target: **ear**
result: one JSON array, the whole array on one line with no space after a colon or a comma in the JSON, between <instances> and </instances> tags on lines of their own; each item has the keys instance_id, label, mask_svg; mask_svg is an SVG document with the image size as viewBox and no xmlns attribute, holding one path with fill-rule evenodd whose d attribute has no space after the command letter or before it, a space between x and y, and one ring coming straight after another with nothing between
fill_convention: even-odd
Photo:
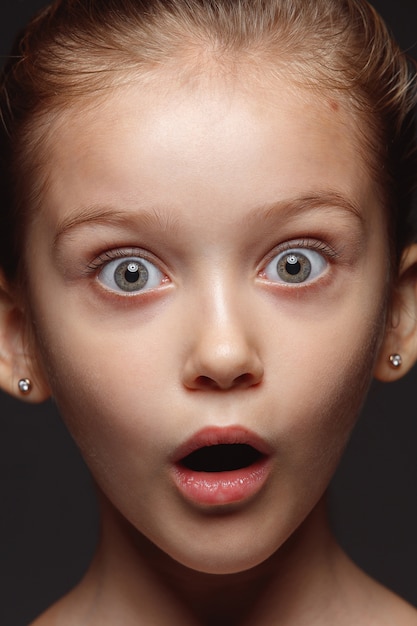
<instances>
[{"instance_id":1,"label":"ear","mask_svg":"<svg viewBox=\"0 0 417 626\"><path fill-rule=\"evenodd\" d=\"M7 286L4 276L0 270L0 387L11 395L30 402L42 402L50 396L50 390L36 358L35 353L34 342L28 340L28 323L22 310L18 305ZM32 382L30 393L22 394L18 384L20 379L27 378Z\"/></svg>"},{"instance_id":2,"label":"ear","mask_svg":"<svg viewBox=\"0 0 417 626\"><path fill-rule=\"evenodd\" d=\"M406 248L401 261L398 283L394 290L391 301L390 314L388 319L384 337L376 364L374 374L377 379L384 382L390 382L399 379L411 369L417 360L417 243ZM389 357L394 354L400 354L402 363L399 367L392 367Z\"/></svg>"}]
</instances>

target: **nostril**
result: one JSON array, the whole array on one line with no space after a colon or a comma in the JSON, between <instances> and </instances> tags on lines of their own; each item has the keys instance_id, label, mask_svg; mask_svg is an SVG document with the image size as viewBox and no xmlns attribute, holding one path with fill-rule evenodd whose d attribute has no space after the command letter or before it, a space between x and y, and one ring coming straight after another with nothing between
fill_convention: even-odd
<instances>
[{"instance_id":1,"label":"nostril","mask_svg":"<svg viewBox=\"0 0 417 626\"><path fill-rule=\"evenodd\" d=\"M215 345L211 351L207 347L204 351L201 345L193 348L185 363L182 378L184 384L189 390L211 391L241 390L257 386L263 380L264 370L262 362L256 351L248 347L245 353L241 350L217 350Z\"/></svg>"},{"instance_id":2,"label":"nostril","mask_svg":"<svg viewBox=\"0 0 417 626\"><path fill-rule=\"evenodd\" d=\"M243 388L252 386L257 383L254 376L250 373L244 373L231 380L215 380L208 376L203 375L199 376L195 379L195 387L199 389L228 389L241 387Z\"/></svg>"},{"instance_id":3,"label":"nostril","mask_svg":"<svg viewBox=\"0 0 417 626\"><path fill-rule=\"evenodd\" d=\"M207 376L201 375L196 378L196 387L202 389L213 389L218 388L218 384L211 378Z\"/></svg>"},{"instance_id":4,"label":"nostril","mask_svg":"<svg viewBox=\"0 0 417 626\"><path fill-rule=\"evenodd\" d=\"M233 386L242 387L247 387L251 386L255 384L255 380L253 375L249 373L245 373L235 378L233 382Z\"/></svg>"}]
</instances>

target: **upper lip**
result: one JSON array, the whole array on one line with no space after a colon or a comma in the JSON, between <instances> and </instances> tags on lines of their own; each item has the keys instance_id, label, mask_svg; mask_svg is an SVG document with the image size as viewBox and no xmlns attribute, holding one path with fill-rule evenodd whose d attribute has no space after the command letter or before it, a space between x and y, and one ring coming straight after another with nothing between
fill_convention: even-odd
<instances>
[{"instance_id":1,"label":"upper lip","mask_svg":"<svg viewBox=\"0 0 417 626\"><path fill-rule=\"evenodd\" d=\"M245 444L253 447L263 455L268 456L271 454L272 450L265 440L251 430L241 426L230 426L224 427L214 426L210 426L202 429L195 433L175 450L172 460L175 465L198 449L209 446L231 444Z\"/></svg>"}]
</instances>

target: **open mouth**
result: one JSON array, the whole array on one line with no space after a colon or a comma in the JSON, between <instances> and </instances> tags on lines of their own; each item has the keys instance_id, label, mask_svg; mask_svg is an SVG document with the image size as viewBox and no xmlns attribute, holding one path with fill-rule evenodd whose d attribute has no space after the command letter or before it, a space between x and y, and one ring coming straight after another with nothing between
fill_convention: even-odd
<instances>
[{"instance_id":1,"label":"open mouth","mask_svg":"<svg viewBox=\"0 0 417 626\"><path fill-rule=\"evenodd\" d=\"M256 434L240 426L233 426L224 428L214 427L204 428L196 433L175 451L172 461L172 478L181 495L188 501L198 506L215 507L247 502L261 491L271 472L272 451L266 442Z\"/></svg>"},{"instance_id":2,"label":"open mouth","mask_svg":"<svg viewBox=\"0 0 417 626\"><path fill-rule=\"evenodd\" d=\"M204 446L196 450L189 454L180 461L180 466L195 472L228 472L248 468L262 459L264 455L250 444L223 444Z\"/></svg>"}]
</instances>

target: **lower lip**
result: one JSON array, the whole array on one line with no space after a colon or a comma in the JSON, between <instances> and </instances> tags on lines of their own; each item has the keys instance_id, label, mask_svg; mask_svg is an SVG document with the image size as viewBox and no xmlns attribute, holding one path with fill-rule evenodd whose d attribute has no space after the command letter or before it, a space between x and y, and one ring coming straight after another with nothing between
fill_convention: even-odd
<instances>
[{"instance_id":1,"label":"lower lip","mask_svg":"<svg viewBox=\"0 0 417 626\"><path fill-rule=\"evenodd\" d=\"M269 475L269 464L266 457L251 466L237 470L222 472L198 472L179 466L175 466L173 474L174 481L181 494L188 500L199 505L212 506L224 505L243 502L252 498L261 490Z\"/></svg>"}]
</instances>

